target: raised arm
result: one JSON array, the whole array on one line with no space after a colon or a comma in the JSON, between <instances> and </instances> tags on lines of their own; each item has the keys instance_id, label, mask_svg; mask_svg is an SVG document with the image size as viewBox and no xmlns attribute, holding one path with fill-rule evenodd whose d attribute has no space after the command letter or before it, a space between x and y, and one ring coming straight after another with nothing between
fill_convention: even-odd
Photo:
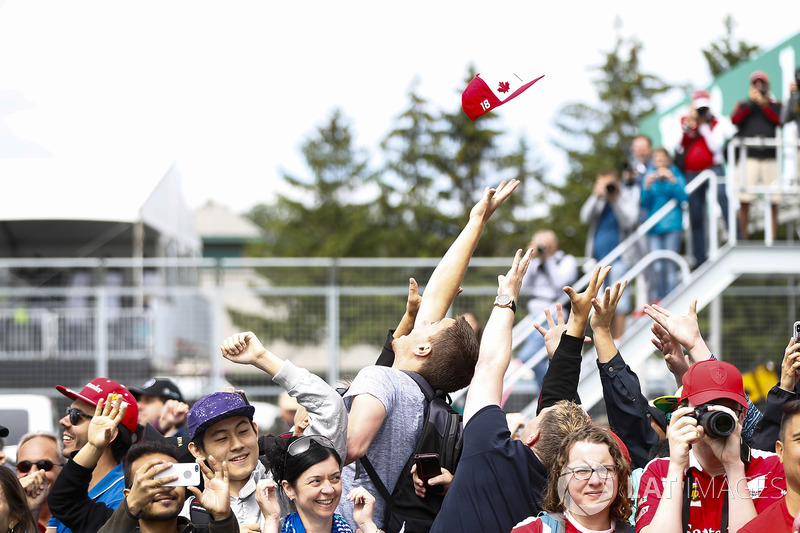
<instances>
[{"instance_id":1,"label":"raised arm","mask_svg":"<svg viewBox=\"0 0 800 533\"><path fill-rule=\"evenodd\" d=\"M550 366L543 379L537 413L561 400L578 401L577 391L582 359L581 355L588 318L592 307L592 300L596 295L611 267L602 267L598 265L594 270L587 288L581 293L576 293L572 287L563 287L571 301L572 308L565 332L561 336L558 347L553 356Z\"/></svg>"},{"instance_id":2,"label":"raised arm","mask_svg":"<svg viewBox=\"0 0 800 533\"><path fill-rule=\"evenodd\" d=\"M514 322L514 311L509 307L503 307L495 305L491 313L483 332L478 361L476 365L475 372L468 390L463 415L463 423L465 427L470 418L481 409L489 405L499 405L502 398L503 378L511 358L511 335ZM498 295L506 295L517 301L522 280L530 262L533 250L529 248L523 256L522 250L518 250L511 267L505 276L498 276Z\"/></svg>"},{"instance_id":3,"label":"raised arm","mask_svg":"<svg viewBox=\"0 0 800 533\"><path fill-rule=\"evenodd\" d=\"M472 208L467 224L445 254L435 269L425 288L420 308L417 317L417 321L435 322L444 318L458 292L471 257L486 223L495 211L510 195L520 182L513 179L507 182L503 181L495 188L487 187L480 201Z\"/></svg>"},{"instance_id":4,"label":"raised arm","mask_svg":"<svg viewBox=\"0 0 800 533\"><path fill-rule=\"evenodd\" d=\"M252 332L236 333L225 340L220 348L224 357L239 364L249 364L258 368L272 376L273 381L281 386L306 409L310 422L309 426L305 431L309 434L316 434L325 436L332 440L341 458L347 455L347 437L348 415L342 398L338 392L321 378L305 369L298 367L287 360L283 360L266 348Z\"/></svg>"},{"instance_id":5,"label":"raised arm","mask_svg":"<svg viewBox=\"0 0 800 533\"><path fill-rule=\"evenodd\" d=\"M650 424L647 408L647 401L642 393L638 378L624 361L615 344L610 329L611 323L619 301L627 284L627 280L606 289L603 294L593 301L594 311L590 321L593 333L604 398L610 427L626 445L631 455L632 468L643 467L647 464L649 451L653 444L658 443L658 436Z\"/></svg>"},{"instance_id":6,"label":"raised arm","mask_svg":"<svg viewBox=\"0 0 800 533\"><path fill-rule=\"evenodd\" d=\"M644 312L660 325L677 341L685 348L694 363L711 358L712 354L701 335L696 312L697 300L691 302L688 313L684 315L677 315L658 305L644 305Z\"/></svg>"},{"instance_id":7,"label":"raised arm","mask_svg":"<svg viewBox=\"0 0 800 533\"><path fill-rule=\"evenodd\" d=\"M110 393L106 400L98 400L95 413L90 423L87 434L87 442L72 459L68 461L54 483L47 500L51 512L60 522L74 531L82 531L93 530L86 523L95 523L101 515L103 524L115 512L104 503L94 501L87 495L93 472L108 446L117 434L117 428L127 410L127 402L114 401Z\"/></svg>"}]
</instances>

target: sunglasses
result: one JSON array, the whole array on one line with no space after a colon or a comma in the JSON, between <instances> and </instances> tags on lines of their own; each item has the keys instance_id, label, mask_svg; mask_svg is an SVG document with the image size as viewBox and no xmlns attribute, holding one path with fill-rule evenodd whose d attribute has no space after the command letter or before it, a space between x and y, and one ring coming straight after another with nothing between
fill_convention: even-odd
<instances>
[{"instance_id":1,"label":"sunglasses","mask_svg":"<svg viewBox=\"0 0 800 533\"><path fill-rule=\"evenodd\" d=\"M84 418L90 420L94 417L83 412L79 409L72 407L68 407L66 410L66 416L68 416L71 425L79 425Z\"/></svg>"},{"instance_id":2,"label":"sunglasses","mask_svg":"<svg viewBox=\"0 0 800 533\"><path fill-rule=\"evenodd\" d=\"M40 470L48 472L52 470L56 466L63 466L63 463L54 463L49 460L45 459L34 462L28 461L22 461L18 463L16 467L19 472L24 473L28 473L34 464Z\"/></svg>"},{"instance_id":3,"label":"sunglasses","mask_svg":"<svg viewBox=\"0 0 800 533\"><path fill-rule=\"evenodd\" d=\"M293 457L299 455L308 451L312 442L314 442L321 446L334 450L336 449L332 441L326 437L318 435L310 435L308 436L302 436L287 446L287 454L284 461L284 470L285 472L287 461L289 456Z\"/></svg>"},{"instance_id":4,"label":"sunglasses","mask_svg":"<svg viewBox=\"0 0 800 533\"><path fill-rule=\"evenodd\" d=\"M292 442L287 448L288 455L295 456L306 452L309 448L312 442L315 442L324 447L331 449L336 449L332 441L326 437L318 435L311 435L309 436L303 436Z\"/></svg>"}]
</instances>

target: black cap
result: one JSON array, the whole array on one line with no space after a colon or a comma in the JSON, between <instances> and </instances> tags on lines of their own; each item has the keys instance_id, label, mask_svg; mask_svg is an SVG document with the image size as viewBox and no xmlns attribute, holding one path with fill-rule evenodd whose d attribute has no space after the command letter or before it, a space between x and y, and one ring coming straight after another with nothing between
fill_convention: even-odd
<instances>
[{"instance_id":1,"label":"black cap","mask_svg":"<svg viewBox=\"0 0 800 533\"><path fill-rule=\"evenodd\" d=\"M161 397L167 399L177 400L183 402L183 397L179 388L173 381L167 378L152 378L145 383L140 387L131 387L129 390L138 401L140 396L144 395Z\"/></svg>"},{"instance_id":2,"label":"black cap","mask_svg":"<svg viewBox=\"0 0 800 533\"><path fill-rule=\"evenodd\" d=\"M9 430L7 427L0 425L0 437L3 438L7 437L9 434Z\"/></svg>"}]
</instances>

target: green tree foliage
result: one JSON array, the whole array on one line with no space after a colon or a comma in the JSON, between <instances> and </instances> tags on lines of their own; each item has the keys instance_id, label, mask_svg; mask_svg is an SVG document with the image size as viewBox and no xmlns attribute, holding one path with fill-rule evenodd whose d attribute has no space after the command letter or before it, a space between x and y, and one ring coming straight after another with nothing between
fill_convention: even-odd
<instances>
[{"instance_id":1,"label":"green tree foliage","mask_svg":"<svg viewBox=\"0 0 800 533\"><path fill-rule=\"evenodd\" d=\"M655 99L673 87L655 75L642 73L639 59L643 46L638 40L621 36L618 29L616 41L613 49L605 54L605 62L598 67L595 81L598 103L594 105L583 103L567 103L559 110L556 125L563 139L554 141L566 153L570 168L564 184L555 188L560 196L559 206L550 210L553 228L559 235L561 247L576 255L582 255L585 242L586 228L579 223L580 208L591 192L595 178L599 171L607 169L620 169L631 157L630 148L632 140L638 132L639 120L656 110Z\"/></svg>"},{"instance_id":2,"label":"green tree foliage","mask_svg":"<svg viewBox=\"0 0 800 533\"><path fill-rule=\"evenodd\" d=\"M734 36L735 22L731 15L727 15L723 22L725 30L725 34L716 41L711 43L707 49L703 49L702 53L707 63L711 76L715 77L729 70L741 62L749 60L760 51L758 46L749 44L740 40L736 40Z\"/></svg>"}]
</instances>

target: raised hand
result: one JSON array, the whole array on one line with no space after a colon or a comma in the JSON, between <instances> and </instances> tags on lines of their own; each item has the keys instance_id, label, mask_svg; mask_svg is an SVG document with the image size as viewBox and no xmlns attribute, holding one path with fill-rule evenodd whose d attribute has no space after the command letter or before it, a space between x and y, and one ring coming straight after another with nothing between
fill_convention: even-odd
<instances>
[{"instance_id":1,"label":"raised hand","mask_svg":"<svg viewBox=\"0 0 800 533\"><path fill-rule=\"evenodd\" d=\"M498 276L498 295L506 295L510 296L517 302L522 281L527 270L534 251L531 247L522 255L521 249L516 252L514 260L510 269L505 275Z\"/></svg>"},{"instance_id":2,"label":"raised hand","mask_svg":"<svg viewBox=\"0 0 800 533\"><path fill-rule=\"evenodd\" d=\"M223 356L227 359L240 364L257 364L260 358L264 356L267 351L253 332L241 332L233 335L224 340L220 348Z\"/></svg>"},{"instance_id":3,"label":"raised hand","mask_svg":"<svg viewBox=\"0 0 800 533\"><path fill-rule=\"evenodd\" d=\"M220 464L212 455L208 455L208 462L212 468L208 468L202 458L197 458L196 462L200 465L201 471L205 477L204 491L202 493L195 487L188 487L190 491L194 494L196 498L211 515L213 519L217 521L225 519L229 516L230 512L229 475L227 465L224 461Z\"/></svg>"},{"instance_id":4,"label":"raised hand","mask_svg":"<svg viewBox=\"0 0 800 533\"><path fill-rule=\"evenodd\" d=\"M506 182L504 179L496 188L486 187L482 198L472 209L470 213L470 220L474 219L485 224L495 211L510 195L519 184L519 180L513 179Z\"/></svg>"},{"instance_id":5,"label":"raised hand","mask_svg":"<svg viewBox=\"0 0 800 533\"><path fill-rule=\"evenodd\" d=\"M800 343L795 343L794 338L790 338L789 344L786 347L781 367L780 388L792 392L800 378Z\"/></svg>"},{"instance_id":6,"label":"raised hand","mask_svg":"<svg viewBox=\"0 0 800 533\"><path fill-rule=\"evenodd\" d=\"M593 332L601 329L609 330L616 311L617 306L622 296L627 285L627 280L617 283L612 287L607 287L601 297L592 298L591 301L594 312L591 318L590 322Z\"/></svg>"},{"instance_id":7,"label":"raised hand","mask_svg":"<svg viewBox=\"0 0 800 533\"><path fill-rule=\"evenodd\" d=\"M568 286L563 288L564 292L568 295L571 301L572 307L568 323L568 328L570 335L583 338L589 314L592 309L592 299L596 297L598 292L611 268L610 266L604 267L597 265L593 271L590 281L585 290L581 293L576 293L572 287Z\"/></svg>"},{"instance_id":8,"label":"raised hand","mask_svg":"<svg viewBox=\"0 0 800 533\"><path fill-rule=\"evenodd\" d=\"M118 425L122 420L127 410L128 404L122 400L114 393L110 393L104 402L103 398L98 401L95 412L88 429L87 440L90 445L99 450L105 449L110 443L116 435Z\"/></svg>"},{"instance_id":9,"label":"raised hand","mask_svg":"<svg viewBox=\"0 0 800 533\"><path fill-rule=\"evenodd\" d=\"M189 408L188 404L173 399L166 401L162 409L159 420L159 426L162 431L169 430L184 423L188 415Z\"/></svg>"},{"instance_id":10,"label":"raised hand","mask_svg":"<svg viewBox=\"0 0 800 533\"><path fill-rule=\"evenodd\" d=\"M534 324L535 329L543 336L546 350L551 360L560 342L563 332L567 330L567 323L564 314L562 305L556 302L556 320L554 320L550 309L546 308L544 312L548 326L548 330L539 324ZM583 342L590 342L590 339L585 338Z\"/></svg>"},{"instance_id":11,"label":"raised hand","mask_svg":"<svg viewBox=\"0 0 800 533\"><path fill-rule=\"evenodd\" d=\"M279 529L280 510L280 506L276 496L276 483L271 479L262 479L257 483L256 492L256 500L264 517L264 533L277 533Z\"/></svg>"},{"instance_id":12,"label":"raised hand","mask_svg":"<svg viewBox=\"0 0 800 533\"><path fill-rule=\"evenodd\" d=\"M658 305L644 305L644 312L660 325L677 341L688 351L694 362L710 358L711 354L701 336L696 312L697 300L691 302L688 313L684 315L677 315Z\"/></svg>"},{"instance_id":13,"label":"raised hand","mask_svg":"<svg viewBox=\"0 0 800 533\"><path fill-rule=\"evenodd\" d=\"M374 533L379 530L373 521L373 517L375 498L363 487L356 487L351 490L347 496L348 500L354 502L353 515L353 519L357 524L362 533Z\"/></svg>"},{"instance_id":14,"label":"raised hand","mask_svg":"<svg viewBox=\"0 0 800 533\"><path fill-rule=\"evenodd\" d=\"M664 356L668 370L674 375L678 388L682 385L682 377L688 371L689 363L680 344L658 323L654 323L650 330L655 337L651 341L655 347L661 351Z\"/></svg>"}]
</instances>

